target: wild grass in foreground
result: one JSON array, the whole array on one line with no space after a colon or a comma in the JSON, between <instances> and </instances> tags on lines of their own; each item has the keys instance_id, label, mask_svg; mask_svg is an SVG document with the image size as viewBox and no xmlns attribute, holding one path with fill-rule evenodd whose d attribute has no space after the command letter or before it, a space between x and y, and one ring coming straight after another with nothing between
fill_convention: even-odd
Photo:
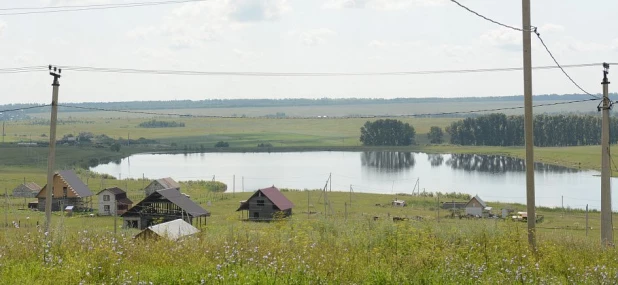
<instances>
[{"instance_id":1,"label":"wild grass in foreground","mask_svg":"<svg viewBox=\"0 0 618 285\"><path fill-rule=\"evenodd\" d=\"M316 218L308 220L293 220L268 223L231 223L226 226L204 227L200 234L178 242L163 240L135 240L128 232L114 233L94 230L73 230L56 228L52 233L52 242L46 243L44 233L33 229L13 229L0 236L0 284L288 284L616 284L618 280L618 255L615 249L604 250L594 243L565 235L540 239L538 252L534 253L529 250L524 228L513 222L470 220L454 225L417 221L395 222L360 218L346 221Z\"/></svg>"}]
</instances>

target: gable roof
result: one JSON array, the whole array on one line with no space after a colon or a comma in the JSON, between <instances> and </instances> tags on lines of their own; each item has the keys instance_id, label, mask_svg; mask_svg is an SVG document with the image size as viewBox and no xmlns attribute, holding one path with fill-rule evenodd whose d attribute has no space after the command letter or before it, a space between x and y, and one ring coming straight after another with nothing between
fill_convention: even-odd
<instances>
[{"instance_id":1,"label":"gable roof","mask_svg":"<svg viewBox=\"0 0 618 285\"><path fill-rule=\"evenodd\" d=\"M63 170L55 173L53 177L59 176L63 180L70 190L74 192L78 198L82 198L89 197L94 195L88 187L88 186L83 183L72 170ZM46 184L39 192L36 197L43 198L47 198L40 195L47 186Z\"/></svg>"},{"instance_id":2,"label":"gable roof","mask_svg":"<svg viewBox=\"0 0 618 285\"><path fill-rule=\"evenodd\" d=\"M474 200L478 201L482 208L486 208L487 206L485 202L477 195L473 197L472 197L468 203L466 205L467 208L469 204Z\"/></svg>"},{"instance_id":3,"label":"gable roof","mask_svg":"<svg viewBox=\"0 0 618 285\"><path fill-rule=\"evenodd\" d=\"M62 170L57 173L75 193L80 197L86 197L93 196L93 194L89 188L77 176L72 170Z\"/></svg>"},{"instance_id":4,"label":"gable roof","mask_svg":"<svg viewBox=\"0 0 618 285\"><path fill-rule=\"evenodd\" d=\"M97 196L101 195L103 192L107 191L114 195L116 200L118 204L122 204L131 205L133 204L133 201L128 198L125 191L117 187L111 187L113 188L108 188L104 189L97 193Z\"/></svg>"},{"instance_id":5,"label":"gable roof","mask_svg":"<svg viewBox=\"0 0 618 285\"><path fill-rule=\"evenodd\" d=\"M206 216L210 216L210 213L194 202L189 198L181 193L178 189L174 188L165 189L156 191L151 194L137 204L122 215L123 217L138 214L142 211L143 204L155 202L161 200L167 200L180 208L187 214L193 217Z\"/></svg>"},{"instance_id":6,"label":"gable roof","mask_svg":"<svg viewBox=\"0 0 618 285\"><path fill-rule=\"evenodd\" d=\"M41 190L42 188L37 184L33 182L27 182L23 184L25 187L33 191L37 191L37 192Z\"/></svg>"},{"instance_id":7,"label":"gable roof","mask_svg":"<svg viewBox=\"0 0 618 285\"><path fill-rule=\"evenodd\" d=\"M169 177L165 178L162 178L155 180L165 188L163 189L176 188L180 189L180 184L171 178Z\"/></svg>"},{"instance_id":8,"label":"gable roof","mask_svg":"<svg viewBox=\"0 0 618 285\"><path fill-rule=\"evenodd\" d=\"M136 236L138 236L146 231L150 231L160 236L174 241L179 239L185 236L192 235L201 231L194 227L192 225L181 219L177 219L175 220L151 226L146 229L141 233Z\"/></svg>"},{"instance_id":9,"label":"gable roof","mask_svg":"<svg viewBox=\"0 0 618 285\"><path fill-rule=\"evenodd\" d=\"M268 198L278 209L282 211L290 209L294 207L294 204L282 194L278 188L273 186L271 187L257 190L247 201L251 200L252 198L256 196L260 193L264 196ZM248 202L244 202L237 211L244 210L248 209Z\"/></svg>"},{"instance_id":10,"label":"gable roof","mask_svg":"<svg viewBox=\"0 0 618 285\"><path fill-rule=\"evenodd\" d=\"M123 190L117 187L113 187L111 188L107 188L102 190L95 195L100 195L101 193L105 191L109 191L111 194L116 195L122 194L126 194L127 193Z\"/></svg>"}]
</instances>

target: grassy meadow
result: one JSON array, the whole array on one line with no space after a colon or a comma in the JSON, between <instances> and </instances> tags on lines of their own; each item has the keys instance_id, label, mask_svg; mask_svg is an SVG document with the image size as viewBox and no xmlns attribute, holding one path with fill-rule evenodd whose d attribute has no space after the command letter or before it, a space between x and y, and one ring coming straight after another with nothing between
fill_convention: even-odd
<instances>
[{"instance_id":1,"label":"grassy meadow","mask_svg":"<svg viewBox=\"0 0 618 285\"><path fill-rule=\"evenodd\" d=\"M47 237L40 227L44 221L44 213L26 210L29 199L3 197L0 237L0 284L369 284L618 284L618 253L614 248L604 249L599 244L599 212L590 212L587 232L585 212L579 210L538 208L537 213L545 217L537 227L538 249L533 251L528 248L525 223L499 219L452 219L447 211L439 209L437 197L397 196L410 204L406 208L389 207L394 195L311 191L287 191L283 193L296 205L291 219L269 223L241 222L241 213L236 211L240 201L248 198L250 193L216 193L205 190L199 183L182 182L182 191L212 213L199 234L179 242L132 239L137 231L114 228L114 218L77 214L70 217L54 213L51 231ZM345 119L325 118L303 119L229 118L155 118L186 123L184 128L138 128L139 123L150 120L151 116L102 112L74 112L59 115L58 136L86 132L118 138L144 138L158 140L156 145L123 145L119 152L88 146L57 146L56 165L58 169L75 168L79 177L96 193L102 188L117 186L126 190L135 203L143 198L141 190L149 181L101 176L79 168L89 164L112 161L141 152L226 151L398 150L443 153L499 154L523 158L526 151L521 147L469 147L429 144L426 135L431 126L445 127L458 118L402 118L416 129L418 145L398 148L372 148L359 146L359 129L368 119ZM17 142L46 141L50 126L27 121L6 122L5 144L0 144L0 190L10 191L25 180L45 185L48 147L17 146ZM557 148L535 148L535 160L574 168L600 169L600 146ZM525 205L489 203L498 215L501 208L525 211ZM231 146L225 150L212 147L219 141L227 141ZM421 112L398 109L393 106L391 113ZM272 148L257 148L258 143L271 143ZM410 218L401 222L392 222L394 216ZM235 110L239 114L253 115L249 111ZM231 112L215 109L207 112ZM325 108L318 113L329 114ZM349 111L363 113L361 109Z\"/></svg>"},{"instance_id":2,"label":"grassy meadow","mask_svg":"<svg viewBox=\"0 0 618 285\"><path fill-rule=\"evenodd\" d=\"M212 213L205 224L199 225L201 232L179 242L133 239L137 231L118 228L114 234L114 218L82 215L67 217L55 213L49 240L35 223L43 224L44 213L19 210L21 201L12 198L8 214L10 226L0 231L0 284L76 284L379 284L615 284L618 280L618 253L614 249L604 250L599 246L599 212L590 213L590 232L586 235L583 211L538 210L546 219L538 225L538 251L531 251L527 243L525 223L499 219L452 219L446 210L438 210L436 197L397 196L410 204L406 207L390 207L393 195L312 191L287 191L283 193L295 203L294 214L290 219L268 223L243 222L237 208L251 193L209 193L183 182L183 191ZM134 201L141 195L139 180L108 180L109 185L127 186ZM525 206L489 203L496 209L507 207L522 210ZM411 218L407 221L393 222L393 216Z\"/></svg>"}]
</instances>

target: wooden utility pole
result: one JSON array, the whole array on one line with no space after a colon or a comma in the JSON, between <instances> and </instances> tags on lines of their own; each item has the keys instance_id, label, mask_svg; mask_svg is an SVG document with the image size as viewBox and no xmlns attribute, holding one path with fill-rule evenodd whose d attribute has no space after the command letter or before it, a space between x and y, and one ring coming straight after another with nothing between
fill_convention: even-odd
<instances>
[{"instance_id":1,"label":"wooden utility pole","mask_svg":"<svg viewBox=\"0 0 618 285\"><path fill-rule=\"evenodd\" d=\"M112 209L114 212L114 235L118 234L117 233L117 204L117 200L114 196L114 209Z\"/></svg>"},{"instance_id":2,"label":"wooden utility pole","mask_svg":"<svg viewBox=\"0 0 618 285\"><path fill-rule=\"evenodd\" d=\"M235 175L233 175L233 197L235 197Z\"/></svg>"},{"instance_id":3,"label":"wooden utility pole","mask_svg":"<svg viewBox=\"0 0 618 285\"><path fill-rule=\"evenodd\" d=\"M526 158L526 186L528 239L529 245L532 249L536 249L535 226L536 221L535 202L534 164L533 146L534 142L533 137L533 117L532 94L532 70L531 47L531 25L530 0L522 0L522 23L523 45L523 60L524 82L524 98L525 124L524 128L525 132Z\"/></svg>"},{"instance_id":4,"label":"wooden utility pole","mask_svg":"<svg viewBox=\"0 0 618 285\"><path fill-rule=\"evenodd\" d=\"M8 213L9 205L8 194L8 190L5 186L5 201L6 205L5 210L5 227L8 228Z\"/></svg>"},{"instance_id":5,"label":"wooden utility pole","mask_svg":"<svg viewBox=\"0 0 618 285\"><path fill-rule=\"evenodd\" d=\"M50 65L49 67L50 75L54 77L53 84L52 82L53 90L51 108L52 106L51 115L51 122L50 126L48 163L47 176L46 196L45 203L45 213L46 217L45 232L49 233L51 222L52 201L54 188L53 185L53 179L55 163L56 130L58 105L59 81L61 70Z\"/></svg>"},{"instance_id":6,"label":"wooden utility pole","mask_svg":"<svg viewBox=\"0 0 618 285\"><path fill-rule=\"evenodd\" d=\"M606 246L613 245L612 204L611 206L610 169L610 138L609 134L610 130L610 122L609 111L612 106L612 104L608 97L608 87L610 83L608 80L607 76L609 68L609 64L603 62L603 79L602 83L603 87L602 116L602 140L601 144L602 150L601 192L601 244Z\"/></svg>"},{"instance_id":7,"label":"wooden utility pole","mask_svg":"<svg viewBox=\"0 0 618 285\"><path fill-rule=\"evenodd\" d=\"M585 216L586 222L586 236L588 236L589 225L588 222L588 203L586 206L586 218Z\"/></svg>"}]
</instances>

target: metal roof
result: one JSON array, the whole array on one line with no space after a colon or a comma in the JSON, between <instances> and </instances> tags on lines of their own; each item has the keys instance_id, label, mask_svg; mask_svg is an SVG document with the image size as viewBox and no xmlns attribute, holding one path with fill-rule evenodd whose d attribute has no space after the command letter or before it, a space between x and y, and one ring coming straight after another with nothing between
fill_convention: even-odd
<instances>
[{"instance_id":1,"label":"metal roof","mask_svg":"<svg viewBox=\"0 0 618 285\"><path fill-rule=\"evenodd\" d=\"M210 213L194 202L189 198L181 193L178 189L174 188L159 190L150 195L157 193L171 202L175 204L183 210L190 215L194 217L205 216L209 216Z\"/></svg>"},{"instance_id":2,"label":"metal roof","mask_svg":"<svg viewBox=\"0 0 618 285\"><path fill-rule=\"evenodd\" d=\"M273 186L271 187L257 190L247 201L251 200L254 197L262 193L262 195L268 198L278 209L282 211L293 208L294 204L283 195L278 188ZM240 210L244 210L248 209L248 203L244 202L237 211Z\"/></svg>"},{"instance_id":3,"label":"metal roof","mask_svg":"<svg viewBox=\"0 0 618 285\"><path fill-rule=\"evenodd\" d=\"M94 195L88 187L88 186L83 183L72 170L62 170L64 171L59 171L55 173L54 177L59 176L63 180L70 190L71 190L78 196L76 197L82 198L89 197ZM46 198L41 196L42 189L37 195L37 197ZM47 188L46 184L43 188Z\"/></svg>"},{"instance_id":4,"label":"metal roof","mask_svg":"<svg viewBox=\"0 0 618 285\"><path fill-rule=\"evenodd\" d=\"M157 179L156 181L164 187L164 189L172 188L176 188L178 189L180 188L180 184L171 178L169 177L165 178Z\"/></svg>"},{"instance_id":5,"label":"metal roof","mask_svg":"<svg viewBox=\"0 0 618 285\"><path fill-rule=\"evenodd\" d=\"M115 198L118 204L125 204L129 205L134 203L127 197L127 196L125 191L118 187L113 187L111 188L107 188L102 190L96 194L97 196L101 194L106 191L110 192Z\"/></svg>"},{"instance_id":6,"label":"metal roof","mask_svg":"<svg viewBox=\"0 0 618 285\"><path fill-rule=\"evenodd\" d=\"M42 188L37 184L33 182L27 182L23 184L24 186L33 191L37 191L37 192L41 190Z\"/></svg>"},{"instance_id":7,"label":"metal roof","mask_svg":"<svg viewBox=\"0 0 618 285\"><path fill-rule=\"evenodd\" d=\"M487 206L487 204L477 195L473 197L472 197L468 203L466 204L466 208L471 201L476 199L478 201L482 208L488 207Z\"/></svg>"},{"instance_id":8,"label":"metal roof","mask_svg":"<svg viewBox=\"0 0 618 285\"><path fill-rule=\"evenodd\" d=\"M181 219L177 219L175 220L151 226L143 231L150 231L160 236L174 241L186 236L192 235L201 231L194 227L192 225Z\"/></svg>"}]
</instances>

